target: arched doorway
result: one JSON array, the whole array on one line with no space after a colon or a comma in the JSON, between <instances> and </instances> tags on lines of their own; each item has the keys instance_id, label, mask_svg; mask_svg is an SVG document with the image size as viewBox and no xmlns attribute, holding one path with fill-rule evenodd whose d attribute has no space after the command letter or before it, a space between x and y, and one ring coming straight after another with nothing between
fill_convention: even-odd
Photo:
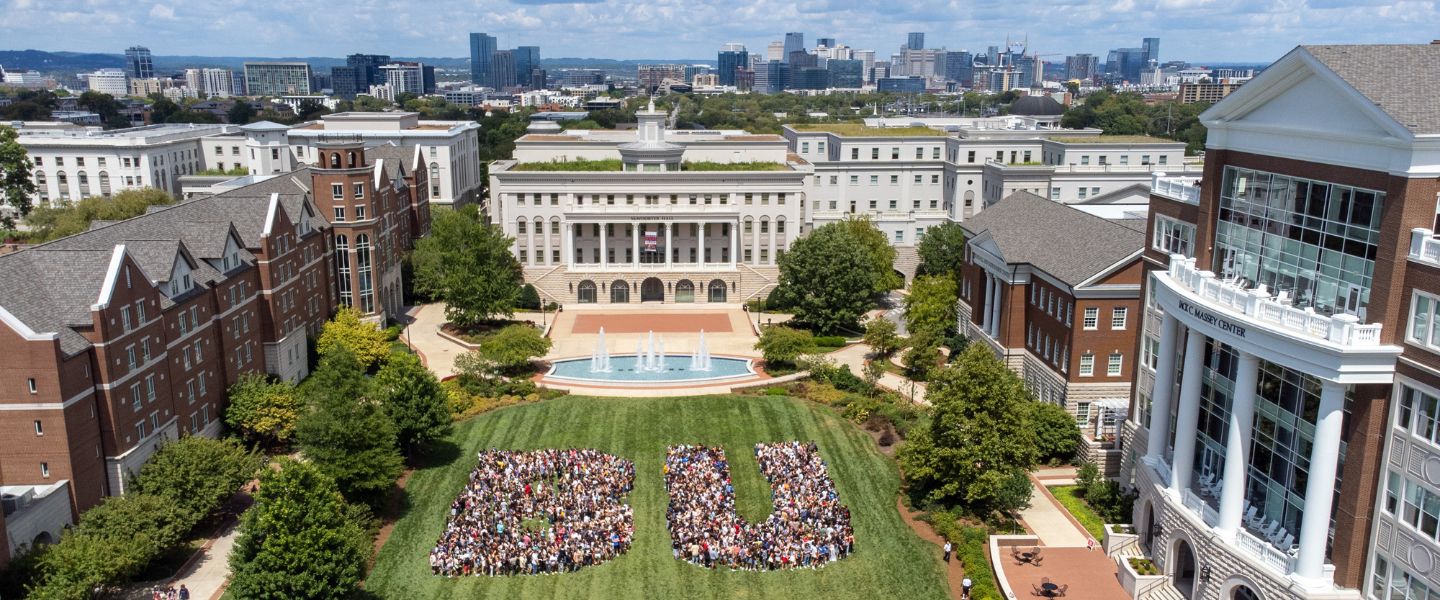
<instances>
[{"instance_id":1,"label":"arched doorway","mask_svg":"<svg viewBox=\"0 0 1440 600\"><path fill-rule=\"evenodd\" d=\"M695 298L694 294L695 290L694 283L687 279L683 279L675 284L675 302L684 303L693 303Z\"/></svg>"},{"instance_id":2,"label":"arched doorway","mask_svg":"<svg viewBox=\"0 0 1440 600\"><path fill-rule=\"evenodd\" d=\"M1154 508L1153 504L1147 501L1144 504L1141 514L1141 520L1137 521L1138 530L1141 536L1143 547L1153 554L1153 543L1159 530Z\"/></svg>"},{"instance_id":3,"label":"arched doorway","mask_svg":"<svg viewBox=\"0 0 1440 600\"><path fill-rule=\"evenodd\" d=\"M1230 600L1260 600L1259 594L1249 587L1243 584L1235 587L1232 591L1230 598Z\"/></svg>"},{"instance_id":4,"label":"arched doorway","mask_svg":"<svg viewBox=\"0 0 1440 600\"><path fill-rule=\"evenodd\" d=\"M1193 598L1195 590L1196 565L1195 556L1189 543L1184 539L1176 541L1171 556L1172 571L1171 575L1175 588L1187 599Z\"/></svg>"},{"instance_id":5,"label":"arched doorway","mask_svg":"<svg viewBox=\"0 0 1440 600\"><path fill-rule=\"evenodd\" d=\"M33 549L37 549L54 544L54 537L47 531L42 531L32 540L31 547Z\"/></svg>"},{"instance_id":6,"label":"arched doorway","mask_svg":"<svg viewBox=\"0 0 1440 600\"><path fill-rule=\"evenodd\" d=\"M664 298L664 285L658 278L653 277L643 280L640 291L641 297L641 302L663 302Z\"/></svg>"},{"instance_id":7,"label":"arched doorway","mask_svg":"<svg viewBox=\"0 0 1440 600\"><path fill-rule=\"evenodd\" d=\"M707 301L714 303L721 303L726 302L727 294L727 285L721 280L717 279L711 281L708 286L709 296Z\"/></svg>"},{"instance_id":8,"label":"arched doorway","mask_svg":"<svg viewBox=\"0 0 1440 600\"><path fill-rule=\"evenodd\" d=\"M630 287L628 283L622 280L615 280L610 286L610 303L628 303Z\"/></svg>"},{"instance_id":9,"label":"arched doorway","mask_svg":"<svg viewBox=\"0 0 1440 600\"><path fill-rule=\"evenodd\" d=\"M597 291L596 284L590 280L584 280L578 285L577 292L577 298L578 302L583 304L596 303L597 299Z\"/></svg>"}]
</instances>

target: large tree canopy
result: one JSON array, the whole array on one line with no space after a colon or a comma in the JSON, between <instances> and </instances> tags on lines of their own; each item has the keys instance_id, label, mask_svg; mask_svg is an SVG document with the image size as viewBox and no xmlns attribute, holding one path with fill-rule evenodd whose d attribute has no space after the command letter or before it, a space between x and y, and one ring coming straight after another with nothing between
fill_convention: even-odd
<instances>
[{"instance_id":1,"label":"large tree canopy","mask_svg":"<svg viewBox=\"0 0 1440 600\"><path fill-rule=\"evenodd\" d=\"M297 436L305 457L335 482L348 500L376 503L390 489L403 468L393 423L379 402L376 388L354 356L347 351L338 350L323 357L317 369L301 387L305 410L297 425Z\"/></svg>"},{"instance_id":2,"label":"large tree canopy","mask_svg":"<svg viewBox=\"0 0 1440 600\"><path fill-rule=\"evenodd\" d=\"M928 228L917 247L917 252L920 262L917 268L917 275L949 275L957 282L961 280L961 267L965 261L965 236L963 227L959 223L947 222L940 225Z\"/></svg>"},{"instance_id":3,"label":"large tree canopy","mask_svg":"<svg viewBox=\"0 0 1440 600\"><path fill-rule=\"evenodd\" d=\"M7 208L16 215L24 216L31 212L31 197L38 192L31 173L33 162L29 159L26 149L19 144L16 130L7 126L0 126L0 224L7 228L14 228L13 216L2 209Z\"/></svg>"},{"instance_id":4,"label":"large tree canopy","mask_svg":"<svg viewBox=\"0 0 1440 600\"><path fill-rule=\"evenodd\" d=\"M880 233L865 221L846 222L826 225L797 240L780 260L780 285L776 293L777 300L792 310L799 322L825 333L856 328L860 317L873 306L876 293L886 289L894 275L891 265L893 261L893 248L889 249L889 263L878 256L869 232ZM880 243L889 247L881 235Z\"/></svg>"},{"instance_id":5,"label":"large tree canopy","mask_svg":"<svg viewBox=\"0 0 1440 600\"><path fill-rule=\"evenodd\" d=\"M459 327L473 327L493 318L510 316L519 298L522 280L521 267L510 249L512 240L499 229L482 222L472 206L455 210L434 210L430 235L419 240L412 255L416 291L446 303L446 317Z\"/></svg>"}]
</instances>

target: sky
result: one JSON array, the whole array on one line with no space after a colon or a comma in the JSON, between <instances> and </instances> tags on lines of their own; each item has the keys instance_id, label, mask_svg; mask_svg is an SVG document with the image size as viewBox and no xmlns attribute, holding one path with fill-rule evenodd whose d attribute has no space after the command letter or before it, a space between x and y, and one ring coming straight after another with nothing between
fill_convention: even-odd
<instances>
[{"instance_id":1,"label":"sky","mask_svg":"<svg viewBox=\"0 0 1440 600\"><path fill-rule=\"evenodd\" d=\"M1298 44L1341 43L1425 43L1440 36L1440 14L1435 0L1009 0L978 3L949 0L587 0L579 2L548 0L429 0L419 3L378 0L290 0L262 2L235 0L0 0L0 48L116 53L133 44L147 45L155 55L255 56L337 56L358 52L407 56L468 57L468 32L485 32L498 37L501 48L538 44L543 58L574 57L629 59L712 59L722 43L739 42L758 53L789 30L803 32L807 48L819 37L831 37L855 49L875 49L881 57L897 51L911 31L925 32L927 47L978 50L1013 39L1028 39L1032 52L1043 55L1088 52L1104 57L1109 48L1139 46L1141 37L1161 37L1161 60L1270 63Z\"/></svg>"}]
</instances>

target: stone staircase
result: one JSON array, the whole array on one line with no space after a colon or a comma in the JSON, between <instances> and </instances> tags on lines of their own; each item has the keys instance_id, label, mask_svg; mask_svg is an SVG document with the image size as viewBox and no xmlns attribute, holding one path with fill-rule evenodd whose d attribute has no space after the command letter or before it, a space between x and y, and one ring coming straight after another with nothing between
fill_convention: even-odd
<instances>
[{"instance_id":1,"label":"stone staircase","mask_svg":"<svg viewBox=\"0 0 1440 600\"><path fill-rule=\"evenodd\" d=\"M524 267L524 277L527 282L535 286L538 292L543 296L545 301L549 302L564 303L563 299L555 294L560 288L553 289L546 282L553 275L560 274L554 279L560 279L559 283L561 287L567 283L563 280L565 265L558 265L548 268L542 267L536 268Z\"/></svg>"},{"instance_id":2,"label":"stone staircase","mask_svg":"<svg viewBox=\"0 0 1440 600\"><path fill-rule=\"evenodd\" d=\"M773 277L762 273L750 265L741 263L737 265L741 275L741 281L742 291L751 290L741 298L741 302L757 299L764 299L778 284L778 267L766 267L767 271L773 271Z\"/></svg>"},{"instance_id":3,"label":"stone staircase","mask_svg":"<svg viewBox=\"0 0 1440 600\"><path fill-rule=\"evenodd\" d=\"M1164 582L1142 593L1136 600L1187 600L1167 579Z\"/></svg>"}]
</instances>

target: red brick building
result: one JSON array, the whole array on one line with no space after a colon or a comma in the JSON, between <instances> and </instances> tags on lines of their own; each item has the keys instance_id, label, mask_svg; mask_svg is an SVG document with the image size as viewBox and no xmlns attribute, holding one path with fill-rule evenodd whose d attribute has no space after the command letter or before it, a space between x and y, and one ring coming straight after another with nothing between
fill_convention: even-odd
<instances>
[{"instance_id":1,"label":"red brick building","mask_svg":"<svg viewBox=\"0 0 1440 600\"><path fill-rule=\"evenodd\" d=\"M1017 192L961 224L967 235L967 257L960 286L961 333L993 349L1025 382L1037 399L1062 406L1072 413L1090 443L1089 457L1111 472L1118 469L1117 426L1124 417L1134 369L1140 302L1141 260L1144 239L1142 219L1107 219L1025 192Z\"/></svg>"},{"instance_id":2,"label":"red brick building","mask_svg":"<svg viewBox=\"0 0 1440 600\"><path fill-rule=\"evenodd\" d=\"M430 225L424 176L415 148L342 145L333 146L344 166L298 170L219 194L151 210L145 215L122 222L97 222L86 232L0 257L0 385L0 492L7 494L5 516L12 531L36 512L63 513L0 546L0 557L45 535L58 538L58 528L107 496L124 493L128 480L163 441L182 435L218 435L228 387L245 373L265 372L295 382L308 375L307 338L316 334L338 305L354 302L379 322L401 309L400 257ZM372 283L368 300L345 296L336 275L347 275L348 290L365 290L366 258ZM348 260L336 261L337 246ZM64 497L64 511L54 507Z\"/></svg>"}]
</instances>

